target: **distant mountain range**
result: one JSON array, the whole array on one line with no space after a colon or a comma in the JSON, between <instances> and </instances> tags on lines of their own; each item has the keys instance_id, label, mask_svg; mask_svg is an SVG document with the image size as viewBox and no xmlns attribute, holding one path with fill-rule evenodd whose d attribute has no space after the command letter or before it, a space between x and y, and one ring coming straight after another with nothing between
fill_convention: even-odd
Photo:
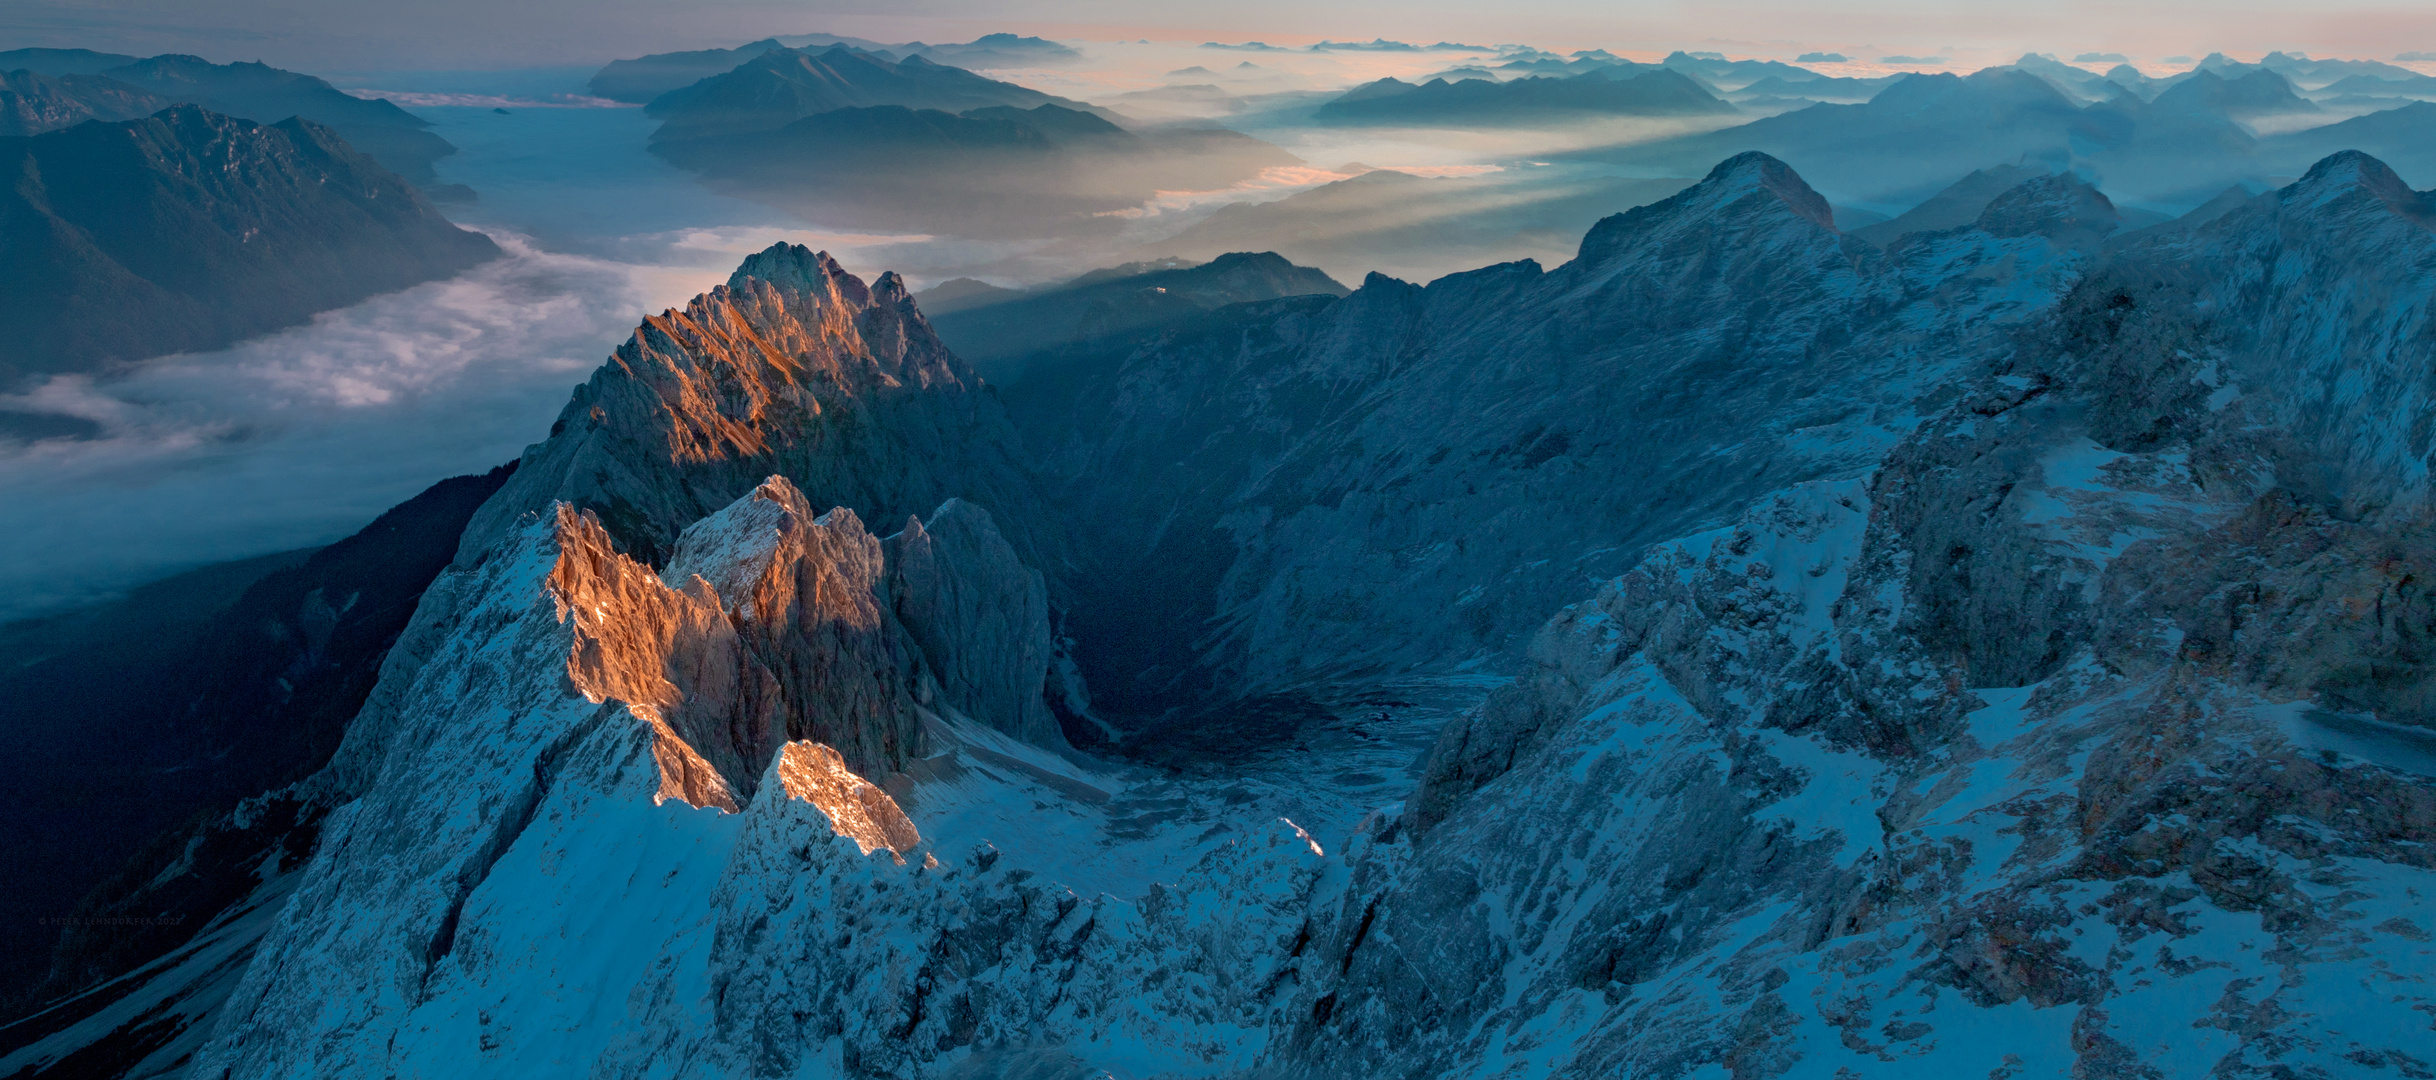
<instances>
[{"instance_id":1,"label":"distant mountain range","mask_svg":"<svg viewBox=\"0 0 2436 1080\"><path fill-rule=\"evenodd\" d=\"M193 103L219 114L270 124L297 115L337 130L353 148L415 184L429 186L437 182L432 163L455 152L455 147L428 131L429 123L386 100L361 98L342 92L321 78L253 63L214 64L195 56L168 54L147 59L82 50L24 49L0 53L0 73L7 73L6 91L0 93L0 121L2 134L33 134L89 119L131 119L174 103ZM38 97L61 103L47 113L32 104ZM39 127L27 122L45 115L52 118Z\"/></svg>"},{"instance_id":2,"label":"distant mountain range","mask_svg":"<svg viewBox=\"0 0 2436 1080\"><path fill-rule=\"evenodd\" d=\"M1012 383L1023 375L1027 355L1093 341L1100 347L1123 346L1134 334L1225 305L1300 295L1344 296L1350 290L1323 272L1294 264L1272 252L1234 252L1198 265L1179 260L1129 264L1092 272L1063 283L1032 290L999 289L967 278L948 282L915 297L932 315L932 325L943 341L991 382Z\"/></svg>"},{"instance_id":3,"label":"distant mountain range","mask_svg":"<svg viewBox=\"0 0 2436 1080\"><path fill-rule=\"evenodd\" d=\"M1892 219L1847 231L1851 235L1881 246L1907 234L1971 225L1976 221L1988 203L1998 196L2032 179L2049 174L2043 167L2014 164L2001 164L1974 171L1942 191Z\"/></svg>"},{"instance_id":4,"label":"distant mountain range","mask_svg":"<svg viewBox=\"0 0 2436 1080\"><path fill-rule=\"evenodd\" d=\"M2222 64L2135 88L2095 76L2074 92L2104 93L2103 101L2073 96L2058 81L2020 65L1986 69L1966 76L1930 72L1907 75L1861 104L1814 104L1727 129L1666 140L1585 151L1559 157L1672 170L1754 149L1796 164L1811 181L1840 200L1909 206L1991 163L2031 164L2050 172L2073 167L2101 176L2116 196L2187 208L2238 182L2260 184L2291 177L2334 149L2363 149L2410 173L2436 168L2436 109L2391 108L2332 124L2309 126L2326 108L2302 95L2285 75L2265 66Z\"/></svg>"},{"instance_id":5,"label":"distant mountain range","mask_svg":"<svg viewBox=\"0 0 2436 1080\"><path fill-rule=\"evenodd\" d=\"M1107 230L1118 222L1096 216L1137 206L1159 190L1215 188L1299 160L1266 142L1219 128L1177 128L1132 133L1089 113L1046 104L1030 109L999 106L954 113L892 105L834 110L802 118L777 130L725 138L660 143L655 150L673 162L703 174L715 186L826 220L843 220L864 227L910 230L944 229L977 236L1039 235L1060 229Z\"/></svg>"},{"instance_id":6,"label":"distant mountain range","mask_svg":"<svg viewBox=\"0 0 2436 1080\"><path fill-rule=\"evenodd\" d=\"M647 109L664 121L653 137L654 152L726 189L826 220L905 230L947 229L977 235L1025 235L1065 228L1110 229L1117 223L1092 216L1138 205L1157 191L1218 188L1299 159L1259 139L1215 127L1159 127L1134 132L1118 125L1106 110L913 57L900 62L847 46L820 51L778 49L763 53L731 71L661 95Z\"/></svg>"},{"instance_id":7,"label":"distant mountain range","mask_svg":"<svg viewBox=\"0 0 2436 1080\"><path fill-rule=\"evenodd\" d=\"M318 122L294 117L268 126L182 103L143 119L87 124L31 136L0 138L0 167L11 179L0 200L0 316L12 329L0 339L0 384L49 373L96 370L169 352L210 348L308 319L318 312L460 271L499 254L488 237L454 227L412 186Z\"/></svg>"},{"instance_id":8,"label":"distant mountain range","mask_svg":"<svg viewBox=\"0 0 2436 1080\"><path fill-rule=\"evenodd\" d=\"M1181 232L1148 246L1156 250L1199 259L1230 251L1266 250L1356 281L1374 270L1417 282L1485 264L1536 258L1553 265L1571 256L1587 228L1606 215L1666 198L1692 182L1690 178L1540 177L1526 173L1468 177L1426 178L1395 170L1375 170L1269 202L1228 204Z\"/></svg>"},{"instance_id":9,"label":"distant mountain range","mask_svg":"<svg viewBox=\"0 0 2436 1080\"><path fill-rule=\"evenodd\" d=\"M1471 127L1595 116L1680 116L1733 114L1736 110L1681 73L1665 69L1641 71L1606 68L1560 78L1528 77L1508 82L1471 78L1453 82L1435 78L1418 86L1388 77L1366 84L1320 106L1313 115L1323 123Z\"/></svg>"},{"instance_id":10,"label":"distant mountain range","mask_svg":"<svg viewBox=\"0 0 2436 1080\"><path fill-rule=\"evenodd\" d=\"M821 34L767 38L733 48L664 53L610 62L593 75L587 84L593 95L643 105L668 92L729 71L765 53L790 48L844 46L895 61L918 57L928 62L968 69L1055 65L1079 60L1082 54L1069 47L1044 39L996 32L963 44L928 45L920 42L890 45L863 39Z\"/></svg>"},{"instance_id":11,"label":"distant mountain range","mask_svg":"<svg viewBox=\"0 0 2436 1080\"><path fill-rule=\"evenodd\" d=\"M734 68L660 95L648 104L647 113L663 120L652 141L663 144L775 130L795 120L838 109L891 106L956 113L995 105L1029 109L1045 104L1089 112L1092 106L915 57L900 61L841 45L821 50L774 49L763 53Z\"/></svg>"}]
</instances>

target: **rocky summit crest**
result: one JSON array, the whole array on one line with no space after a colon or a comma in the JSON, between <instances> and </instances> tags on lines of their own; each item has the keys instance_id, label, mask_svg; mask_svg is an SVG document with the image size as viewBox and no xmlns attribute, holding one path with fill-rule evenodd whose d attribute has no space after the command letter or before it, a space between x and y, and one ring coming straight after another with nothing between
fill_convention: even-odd
<instances>
[{"instance_id":1,"label":"rocky summit crest","mask_svg":"<svg viewBox=\"0 0 2436 1080\"><path fill-rule=\"evenodd\" d=\"M1664 200L1600 220L1585 236L1576 261L1585 264L1611 263L1640 243L1637 237L1691 235L1712 237L1711 244L1766 243L1760 234L1778 230L1816 230L1832 237L1836 232L1829 204L1786 164L1762 152L1742 153L1717 165L1702 181Z\"/></svg>"},{"instance_id":2,"label":"rocky summit crest","mask_svg":"<svg viewBox=\"0 0 2436 1080\"><path fill-rule=\"evenodd\" d=\"M832 292L843 302L859 308L871 304L871 293L858 278L848 272L825 251L816 252L802 245L782 242L746 257L732 273L726 284L730 290L744 290L750 281L758 280L795 293Z\"/></svg>"},{"instance_id":3,"label":"rocky summit crest","mask_svg":"<svg viewBox=\"0 0 2436 1080\"><path fill-rule=\"evenodd\" d=\"M2376 200L2398 215L2423 224L2436 219L2436 199L2411 189L2386 163L2358 150L2344 150L2318 161L2301 179L2283 191L2281 198L2289 207L2314 209L2349 199L2364 197Z\"/></svg>"},{"instance_id":4,"label":"rocky summit crest","mask_svg":"<svg viewBox=\"0 0 2436 1080\"><path fill-rule=\"evenodd\" d=\"M472 559L521 517L561 500L594 511L622 549L659 564L684 526L748 493L773 473L787 476L817 500L852 507L876 520L897 520L959 496L1005 510L1027 498L1011 429L997 411L980 405L974 376L939 340L893 273L872 289L825 254L783 242L747 258L727 283L677 309L649 317L567 404L547 441L527 448L516 480L478 516L461 550ZM1027 548L1035 539L1019 529L1016 543Z\"/></svg>"},{"instance_id":5,"label":"rocky summit crest","mask_svg":"<svg viewBox=\"0 0 2436 1080\"><path fill-rule=\"evenodd\" d=\"M1832 210L1826 200L1808 185L1792 168L1776 158L1757 151L1749 151L1728 159L1716 166L1699 187L1717 187L1721 198L1728 192L1758 189L1773 194L1799 215L1825 228L1834 229Z\"/></svg>"},{"instance_id":6,"label":"rocky summit crest","mask_svg":"<svg viewBox=\"0 0 2436 1080\"><path fill-rule=\"evenodd\" d=\"M1998 238L2042 235L2068 243L2093 243L2121 229L2121 215L2110 199L2086 181L2068 172L2032 179L1995 197L1982 212L1974 227Z\"/></svg>"}]
</instances>

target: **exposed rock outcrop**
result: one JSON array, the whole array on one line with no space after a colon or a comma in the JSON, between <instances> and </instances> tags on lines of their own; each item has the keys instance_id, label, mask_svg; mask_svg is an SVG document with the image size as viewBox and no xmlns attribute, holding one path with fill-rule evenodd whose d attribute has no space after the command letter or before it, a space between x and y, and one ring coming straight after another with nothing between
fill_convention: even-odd
<instances>
[{"instance_id":1,"label":"exposed rock outcrop","mask_svg":"<svg viewBox=\"0 0 2436 1080\"><path fill-rule=\"evenodd\" d=\"M773 475L783 477L811 505L846 507L857 521L898 521L957 497L999 515L1018 560L1055 566L1060 545L1042 517L1030 511L1033 500L1012 427L993 398L937 340L893 273L868 287L825 254L782 243L746 259L727 283L678 310L649 318L571 398L547 440L527 447L515 478L476 515L460 543L457 568L472 572L524 521L560 502L595 516L611 548L648 567L669 563L687 527L751 494ZM335 798L351 797L373 782L388 731L413 704L404 697L420 667L456 625L458 605L472 601L449 576L428 597L387 661L382 681L320 785ZM859 767L894 766L893 750L868 758L860 746L840 749ZM1015 717L975 716L986 723L1022 725ZM758 777L761 758L731 777Z\"/></svg>"},{"instance_id":2,"label":"exposed rock outcrop","mask_svg":"<svg viewBox=\"0 0 2436 1080\"><path fill-rule=\"evenodd\" d=\"M894 521L960 496L1003 514L1028 498L1012 429L961 361L941 345L893 273L868 287L825 254L782 243L746 259L727 283L685 307L648 318L564 408L548 439L527 449L516 481L480 514L463 543L464 559L475 558L521 517L561 500L595 512L624 551L657 566L686 526L749 492L770 474L784 475L818 504L850 506L870 521ZM1014 543L1029 555L1040 541L1018 527Z\"/></svg>"},{"instance_id":3,"label":"exposed rock outcrop","mask_svg":"<svg viewBox=\"0 0 2436 1080\"><path fill-rule=\"evenodd\" d=\"M660 797L733 810L752 796L763 771L783 744L809 738L829 745L857 772L878 777L901 768L918 747L920 733L910 692L914 665L886 611L880 545L846 509L814 518L793 486L775 477L752 495L686 531L664 576L613 551L599 523L560 504L557 513L560 556L549 582L561 616L575 628L567 676L588 699L622 701L653 726L663 783Z\"/></svg>"},{"instance_id":4,"label":"exposed rock outcrop","mask_svg":"<svg viewBox=\"0 0 2436 1080\"><path fill-rule=\"evenodd\" d=\"M886 793L849 769L834 748L807 740L786 743L773 763L773 773L787 797L809 803L821 811L835 835L852 839L864 855L885 847L903 864L903 853L921 843L920 832Z\"/></svg>"},{"instance_id":5,"label":"exposed rock outcrop","mask_svg":"<svg viewBox=\"0 0 2436 1080\"><path fill-rule=\"evenodd\" d=\"M930 661L946 703L1001 730L1041 746L1063 746L1065 741L1044 691L1052 653L1047 588L1039 572L1026 566L999 533L987 512L963 500L949 500L926 523L909 517L904 530L886 542L890 592L895 614Z\"/></svg>"}]
</instances>

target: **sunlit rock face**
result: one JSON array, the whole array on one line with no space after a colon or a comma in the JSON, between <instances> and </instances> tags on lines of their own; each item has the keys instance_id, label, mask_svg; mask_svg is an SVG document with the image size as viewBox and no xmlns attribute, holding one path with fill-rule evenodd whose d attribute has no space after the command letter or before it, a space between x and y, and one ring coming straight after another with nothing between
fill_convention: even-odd
<instances>
[{"instance_id":1,"label":"sunlit rock face","mask_svg":"<svg viewBox=\"0 0 2436 1080\"><path fill-rule=\"evenodd\" d=\"M1060 448L1141 486L1093 504L1119 524L1194 492L1338 479L1344 498L1273 503L1246 528L1265 562L1229 562L1229 614L1243 673L1311 671L1409 647L1477 698L1364 814L1306 830L1270 808L1331 807L1357 753L1316 739L1235 770L1161 777L1071 755L1030 710L1048 686L1046 587L1005 518L954 502L880 540L788 472L688 518L670 495L656 563L598 512L563 503L495 518L428 598L386 719L367 709L329 783L343 804L196 1061L202 1076L1277 1076L1288 1077L2325 1076L2423 1072L2436 987L2436 742L2426 703L2427 379L2436 243L2419 196L2367 158L2337 156L2291 187L2201 226L2116 238L2102 196L2065 180L2033 181L1969 225L1863 251L1844 244L1781 162L1741 157L1677 200L1603 225L1564 269L1501 268L1419 289L1375 281L1344 301L1279 301L1229 347L1181 335L1126 363L1102 435ZM1681 446L1612 433L1613 450L1558 449L1528 469L1410 455L1411 483L1364 488L1377 454L1525 421L1607 432L1646 414ZM759 455L740 433L700 462L669 449L682 393L537 447L528 464L583 444L659 477L720 476ZM1472 590L1542 609L1500 677L1458 669L1444 614ZM1543 333L1603 362L1595 386L1541 392L1590 368L1525 363ZM1343 371L1357 413L1302 413L1317 370ZM1470 335L1518 343L1510 366L1437 363ZM756 440L775 448L841 412L826 406ZM633 392L624 355L592 385ZM628 483L560 468L558 487ZM1409 559L1375 545L1397 519Z\"/></svg>"},{"instance_id":2,"label":"sunlit rock face","mask_svg":"<svg viewBox=\"0 0 2436 1080\"><path fill-rule=\"evenodd\" d=\"M561 500L594 512L625 551L657 566L685 527L751 491L769 474L783 475L822 505L846 505L872 521L898 521L958 496L1000 513L1022 504L1024 489L1012 432L965 365L941 345L893 273L868 287L824 254L783 243L746 259L727 283L686 306L649 317L569 402L547 440L528 448L513 486L489 504L466 535L464 554L474 556L520 517Z\"/></svg>"},{"instance_id":3,"label":"sunlit rock face","mask_svg":"<svg viewBox=\"0 0 2436 1080\"><path fill-rule=\"evenodd\" d=\"M918 830L888 794L848 769L842 757L830 746L808 740L786 743L774 764L774 772L787 797L817 806L836 835L852 839L864 855L885 847L902 865L904 853L922 842Z\"/></svg>"},{"instance_id":4,"label":"sunlit rock face","mask_svg":"<svg viewBox=\"0 0 2436 1080\"><path fill-rule=\"evenodd\" d=\"M879 776L902 767L920 741L911 687L919 670L883 610L881 546L846 509L812 519L799 491L775 477L751 496L689 528L663 576L610 550L598 522L558 506L561 557L549 585L576 634L568 671L576 688L590 699L624 701L656 727L666 797L734 810L782 744L803 738L824 742L861 772Z\"/></svg>"}]
</instances>

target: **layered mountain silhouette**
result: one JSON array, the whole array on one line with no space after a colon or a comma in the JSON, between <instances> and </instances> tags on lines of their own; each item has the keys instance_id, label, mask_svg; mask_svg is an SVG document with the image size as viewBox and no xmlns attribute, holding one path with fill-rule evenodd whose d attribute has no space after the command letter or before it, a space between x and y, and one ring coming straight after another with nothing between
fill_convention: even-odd
<instances>
[{"instance_id":1,"label":"layered mountain silhouette","mask_svg":"<svg viewBox=\"0 0 2436 1080\"><path fill-rule=\"evenodd\" d=\"M1375 270L1422 281L1487 263L1532 258L1560 262L1578 246L1580 235L1601 217L1671 195L1693 181L1673 178L1644 179L1562 176L1551 180L1514 172L1474 178L1426 178L1395 170L1373 170L1270 202L1231 204L1156 245L1159 250L1198 258L1229 251L1266 250L1355 279Z\"/></svg>"},{"instance_id":2,"label":"layered mountain silhouette","mask_svg":"<svg viewBox=\"0 0 2436 1080\"><path fill-rule=\"evenodd\" d=\"M1469 127L1578 119L1588 116L1687 116L1733 114L1736 110L1684 75L1668 69L1633 71L1610 67L1562 78L1528 77L1506 82L1471 77L1452 82L1439 78L1416 85L1389 77L1358 87L1318 107L1313 116L1323 123Z\"/></svg>"},{"instance_id":3,"label":"layered mountain silhouette","mask_svg":"<svg viewBox=\"0 0 2436 1080\"><path fill-rule=\"evenodd\" d=\"M294 118L266 126L183 103L139 120L81 125L33 136L0 138L0 164L13 181L0 195L0 242L11 254L0 270L0 315L18 329L0 343L0 379L94 370L175 351L206 349L307 320L315 313L458 272L499 254L488 237L454 227L411 185L317 122Z\"/></svg>"},{"instance_id":4,"label":"layered mountain silhouette","mask_svg":"<svg viewBox=\"0 0 2436 1080\"><path fill-rule=\"evenodd\" d=\"M1040 235L1059 230L1113 230L1119 222L1094 216L1138 205L1156 191L1218 188L1299 160L1270 144L1223 128L1178 126L1127 130L1094 107L913 57L901 62L838 46L823 52L772 50L730 72L663 95L649 109L665 120L654 135L653 151L723 188L815 217L886 229L944 229L984 236Z\"/></svg>"},{"instance_id":5,"label":"layered mountain silhouette","mask_svg":"<svg viewBox=\"0 0 2436 1080\"><path fill-rule=\"evenodd\" d=\"M1849 231L1851 235L1881 245L1898 237L1915 232L1938 230L1964 226L1976 221L1989 202L2026 181L2049 174L2046 168L2021 165L2000 165L1974 171L1940 192L1892 219Z\"/></svg>"},{"instance_id":6,"label":"layered mountain silhouette","mask_svg":"<svg viewBox=\"0 0 2436 1080\"><path fill-rule=\"evenodd\" d=\"M2361 147L2416 168L2432 133L2425 114L2405 107L2375 112L2336 124L2312 125L2325 108L2297 93L2287 76L2267 67L2228 64L2201 67L2138 89L2123 86L2099 101L2070 95L2049 78L2020 65L1991 68L1968 75L1909 74L1860 104L1819 104L1718 131L1573 155L1583 160L1674 168L1744 150L1760 150L1793 162L1841 202L1911 206L1991 161L2055 170L2075 167L2105 177L2110 189L2140 200L2188 207L2231 184L2292 176L2335 147Z\"/></svg>"},{"instance_id":7,"label":"layered mountain silhouette","mask_svg":"<svg viewBox=\"0 0 2436 1080\"><path fill-rule=\"evenodd\" d=\"M130 55L101 52L85 49L26 48L0 51L0 70L15 70L26 69L53 76L72 75L93 75L138 62L141 58Z\"/></svg>"},{"instance_id":8,"label":"layered mountain silhouette","mask_svg":"<svg viewBox=\"0 0 2436 1080\"><path fill-rule=\"evenodd\" d=\"M455 151L454 147L428 130L430 124L386 100L359 98L338 90L323 79L254 63L214 64L195 56L170 54L143 59L78 50L29 49L0 54L0 73L19 67L51 78L99 76L160 100L147 114L169 103L193 103L217 113L267 124L299 116L338 131L355 149L419 186L434 183L433 163ZM104 120L130 118L93 113ZM34 134L41 128L10 133Z\"/></svg>"},{"instance_id":9,"label":"layered mountain silhouette","mask_svg":"<svg viewBox=\"0 0 2436 1080\"><path fill-rule=\"evenodd\" d=\"M948 282L915 298L924 305L941 340L990 381L1006 385L1021 379L1027 355L1068 349L1088 340L1103 348L1127 348L1143 331L1170 326L1202 312L1232 304L1302 295L1343 295L1349 290L1322 272L1292 263L1273 252L1235 252L1200 265L1129 264L1095 271L1066 282L1031 290L976 290L968 279ZM934 292L949 303L933 303Z\"/></svg>"},{"instance_id":10,"label":"layered mountain silhouette","mask_svg":"<svg viewBox=\"0 0 2436 1080\"><path fill-rule=\"evenodd\" d=\"M766 38L733 48L664 53L610 62L592 76L587 85L594 94L613 100L645 105L661 95L732 70L765 53L779 49L842 46L892 61L918 57L928 62L970 69L1051 65L1075 60L1081 55L1067 46L1037 38L996 32L967 43L934 45L920 43L890 44L824 34Z\"/></svg>"},{"instance_id":11,"label":"layered mountain silhouette","mask_svg":"<svg viewBox=\"0 0 2436 1080\"><path fill-rule=\"evenodd\" d=\"M771 49L732 69L653 98L646 110L663 122L652 138L657 145L776 130L796 120L837 109L888 106L955 113L1000 105L1027 110L1045 104L1086 111L1087 105L915 57L900 61L842 46L821 49Z\"/></svg>"}]
</instances>

